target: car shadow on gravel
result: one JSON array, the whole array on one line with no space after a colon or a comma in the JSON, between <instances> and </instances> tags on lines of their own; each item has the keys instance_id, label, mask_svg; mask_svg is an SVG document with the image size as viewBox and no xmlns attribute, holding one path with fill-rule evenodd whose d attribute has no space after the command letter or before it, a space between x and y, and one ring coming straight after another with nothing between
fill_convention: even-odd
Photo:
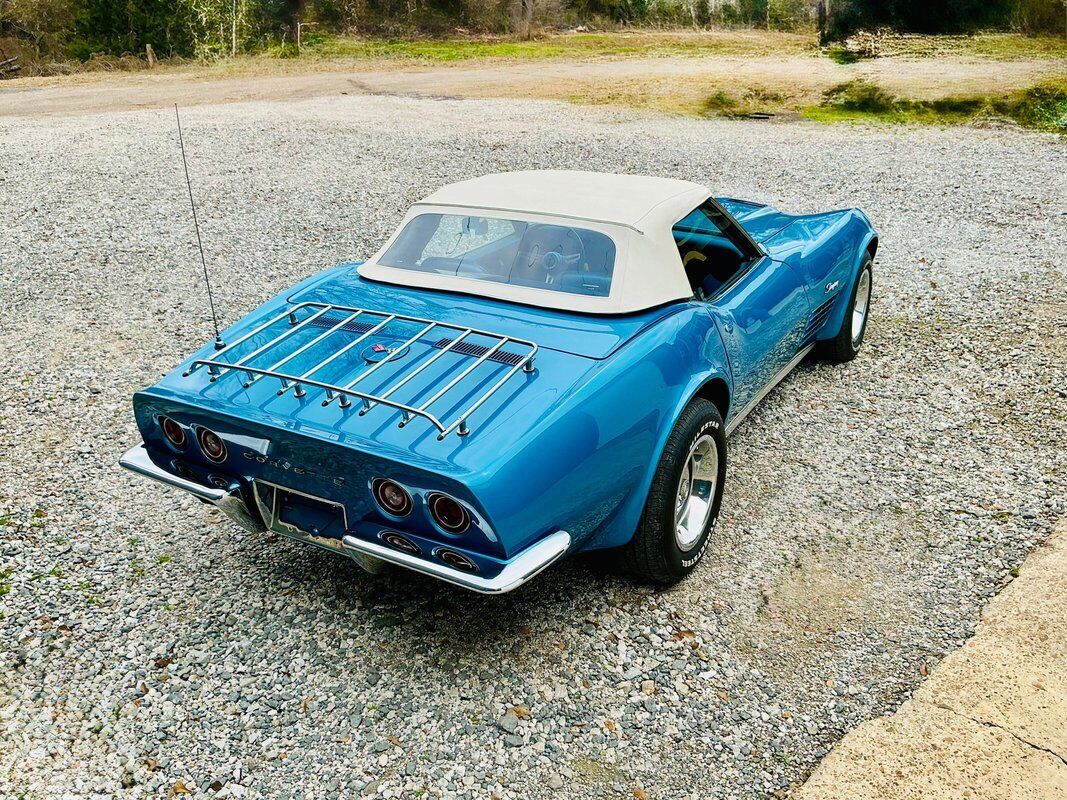
<instances>
[{"instance_id":1,"label":"car shadow on gravel","mask_svg":"<svg viewBox=\"0 0 1067 800\"><path fill-rule=\"evenodd\" d=\"M339 633L350 631L354 625L366 629L388 631L387 637L394 646L425 652L426 648L447 650L461 644L458 650L511 648L518 629L525 629L535 620L537 628L561 629L585 623L595 607L624 603L653 590L632 583L610 571L610 562L601 554L584 554L566 559L515 590L502 595L482 595L400 568L386 568L382 573L371 576L350 559L273 536L263 542L276 551L254 570L260 593L270 595L281 589L303 597L311 604L318 604L319 621L336 622Z\"/></svg>"}]
</instances>

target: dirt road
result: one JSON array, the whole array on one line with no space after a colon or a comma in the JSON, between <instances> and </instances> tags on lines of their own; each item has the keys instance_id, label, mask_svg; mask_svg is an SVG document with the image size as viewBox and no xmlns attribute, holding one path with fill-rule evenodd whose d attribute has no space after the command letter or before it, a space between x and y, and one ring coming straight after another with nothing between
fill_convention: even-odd
<instances>
[{"instance_id":1,"label":"dirt road","mask_svg":"<svg viewBox=\"0 0 1067 800\"><path fill-rule=\"evenodd\" d=\"M558 99L642 107L668 111L695 108L716 91L769 93L797 106L816 103L828 87L857 78L869 78L893 93L920 99L1012 90L1064 72L1063 65L1052 58L1000 61L977 57L918 58L884 58L844 66L815 54L808 56L723 56L586 60L500 61L424 66L394 61L356 62L349 60L284 61L263 59L240 67L238 76L216 68L179 68L137 73L92 73L56 78L31 78L8 81L0 88L0 116L26 116L130 110L180 104L186 105L311 98L347 94L393 94L429 97L512 97Z\"/></svg>"}]
</instances>

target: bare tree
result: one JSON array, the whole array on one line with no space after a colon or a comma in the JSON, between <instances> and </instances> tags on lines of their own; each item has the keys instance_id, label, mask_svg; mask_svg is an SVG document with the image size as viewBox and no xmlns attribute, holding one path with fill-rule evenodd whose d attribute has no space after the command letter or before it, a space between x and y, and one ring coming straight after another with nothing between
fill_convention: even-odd
<instances>
[{"instance_id":1,"label":"bare tree","mask_svg":"<svg viewBox=\"0 0 1067 800\"><path fill-rule=\"evenodd\" d=\"M521 38L527 40L531 39L533 34L533 20L538 0L509 0L509 8L513 31Z\"/></svg>"}]
</instances>

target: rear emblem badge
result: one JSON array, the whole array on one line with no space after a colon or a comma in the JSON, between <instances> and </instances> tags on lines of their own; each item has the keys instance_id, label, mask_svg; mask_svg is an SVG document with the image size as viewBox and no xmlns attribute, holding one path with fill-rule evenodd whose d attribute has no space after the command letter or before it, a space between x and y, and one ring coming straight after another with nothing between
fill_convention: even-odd
<instances>
[{"instance_id":1,"label":"rear emblem badge","mask_svg":"<svg viewBox=\"0 0 1067 800\"><path fill-rule=\"evenodd\" d=\"M391 361L396 360L406 355L410 347L402 347L403 341L398 340L385 343L377 343L364 349L361 354L363 359L369 363L376 363L387 359Z\"/></svg>"}]
</instances>

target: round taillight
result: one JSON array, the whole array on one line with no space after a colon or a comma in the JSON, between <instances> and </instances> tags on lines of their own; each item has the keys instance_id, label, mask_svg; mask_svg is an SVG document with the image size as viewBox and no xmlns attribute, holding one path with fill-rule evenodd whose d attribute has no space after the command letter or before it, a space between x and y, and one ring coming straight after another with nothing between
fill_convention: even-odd
<instances>
[{"instance_id":1,"label":"round taillight","mask_svg":"<svg viewBox=\"0 0 1067 800\"><path fill-rule=\"evenodd\" d=\"M185 447L187 439L184 429L176 422L171 418L164 416L159 416L159 422L160 426L167 440L175 447L180 449Z\"/></svg>"},{"instance_id":2,"label":"round taillight","mask_svg":"<svg viewBox=\"0 0 1067 800\"><path fill-rule=\"evenodd\" d=\"M471 560L464 555L456 551L442 548L436 551L437 557L446 564L456 569L466 572L477 572L478 568Z\"/></svg>"},{"instance_id":3,"label":"round taillight","mask_svg":"<svg viewBox=\"0 0 1067 800\"><path fill-rule=\"evenodd\" d=\"M226 447L222 439L215 433L207 428L201 427L197 429L197 438L201 450L208 459L213 462L219 463L225 460L227 455Z\"/></svg>"},{"instance_id":4,"label":"round taillight","mask_svg":"<svg viewBox=\"0 0 1067 800\"><path fill-rule=\"evenodd\" d=\"M436 523L446 532L454 534L462 533L470 527L470 517L467 511L458 501L444 494L432 494L429 499L428 503L431 515Z\"/></svg>"},{"instance_id":5,"label":"round taillight","mask_svg":"<svg viewBox=\"0 0 1067 800\"><path fill-rule=\"evenodd\" d=\"M372 488L375 499L382 509L394 517L404 517L411 513L413 505L411 496L406 489L393 480L378 478L373 481Z\"/></svg>"}]
</instances>

